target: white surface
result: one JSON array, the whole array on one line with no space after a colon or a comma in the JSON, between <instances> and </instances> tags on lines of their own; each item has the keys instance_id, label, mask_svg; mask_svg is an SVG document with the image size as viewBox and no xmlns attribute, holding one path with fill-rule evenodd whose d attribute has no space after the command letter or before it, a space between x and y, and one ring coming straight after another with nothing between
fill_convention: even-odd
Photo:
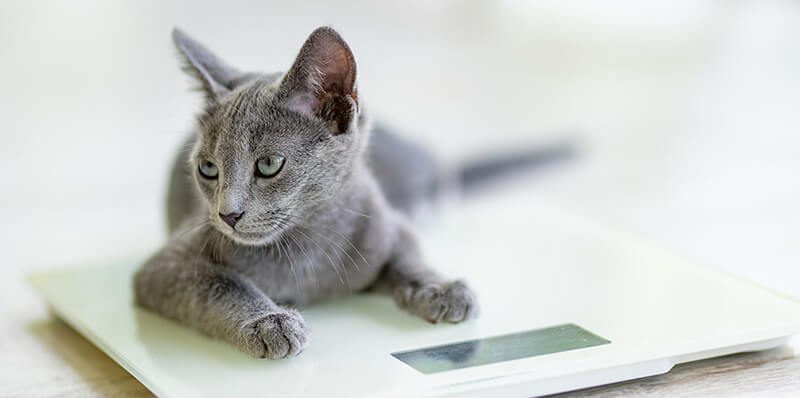
<instances>
[{"instance_id":1,"label":"white surface","mask_svg":"<svg viewBox=\"0 0 800 398\"><path fill-rule=\"evenodd\" d=\"M287 397L350 396L440 396L469 393L486 396L542 395L662 373L676 363L751 349L769 348L783 342L783 338L800 332L800 304L731 276L695 265L668 252L582 220L521 192L458 207L426 230L425 240L431 261L448 274L464 276L478 291L483 311L479 320L458 325L431 325L397 310L387 297L358 295L315 305L302 311L315 334L311 346L299 357L284 361L253 360L225 344L210 340L189 329L132 306L130 289L132 265L118 265L81 271L75 270L37 276L32 280L58 313L124 366L156 394L164 397L237 395L242 396L268 395ZM572 322L611 341L611 344L426 375L389 356L394 352L545 327Z\"/></svg>"}]
</instances>

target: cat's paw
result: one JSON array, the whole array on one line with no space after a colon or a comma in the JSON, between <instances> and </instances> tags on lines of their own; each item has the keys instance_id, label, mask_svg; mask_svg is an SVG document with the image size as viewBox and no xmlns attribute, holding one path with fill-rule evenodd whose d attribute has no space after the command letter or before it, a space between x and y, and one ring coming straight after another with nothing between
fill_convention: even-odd
<instances>
[{"instance_id":1,"label":"cat's paw","mask_svg":"<svg viewBox=\"0 0 800 398\"><path fill-rule=\"evenodd\" d=\"M282 359L298 355L307 345L310 339L310 331L301 315L295 310L285 310L268 314L254 321L249 325L248 330L244 337L244 350L253 356L261 358Z\"/></svg>"},{"instance_id":2,"label":"cat's paw","mask_svg":"<svg viewBox=\"0 0 800 398\"><path fill-rule=\"evenodd\" d=\"M402 307L432 323L444 322L457 323L476 317L479 311L475 295L462 281L455 281L444 284L427 284L418 286L408 285L396 288L394 294L396 302Z\"/></svg>"}]
</instances>

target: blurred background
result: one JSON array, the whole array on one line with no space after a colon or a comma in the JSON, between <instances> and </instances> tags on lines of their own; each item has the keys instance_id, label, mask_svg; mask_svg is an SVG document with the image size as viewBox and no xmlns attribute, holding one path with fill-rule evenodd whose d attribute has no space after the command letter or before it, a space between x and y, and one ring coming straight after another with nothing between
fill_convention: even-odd
<instances>
[{"instance_id":1,"label":"blurred background","mask_svg":"<svg viewBox=\"0 0 800 398\"><path fill-rule=\"evenodd\" d=\"M800 3L793 1L545 1L319 1L305 2L75 1L4 1L0 3L0 201L4 213L0 228L0 313L5 320L0 344L11 344L12 326L45 316L44 305L21 280L26 272L135 256L144 257L164 241L163 200L168 168L177 147L192 125L202 100L178 65L170 37L171 28L179 26L241 69L275 71L287 69L307 35L318 25L333 25L356 53L360 76L359 92L374 116L453 161L484 150L545 142L568 133L581 141L581 155L570 163L544 171L524 185L535 194L800 298L800 43Z\"/></svg>"}]
</instances>

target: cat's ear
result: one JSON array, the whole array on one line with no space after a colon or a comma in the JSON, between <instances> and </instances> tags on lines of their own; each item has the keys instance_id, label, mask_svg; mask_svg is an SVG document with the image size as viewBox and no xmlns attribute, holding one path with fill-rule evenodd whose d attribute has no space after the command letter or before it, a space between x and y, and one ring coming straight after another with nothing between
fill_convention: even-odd
<instances>
[{"instance_id":1,"label":"cat's ear","mask_svg":"<svg viewBox=\"0 0 800 398\"><path fill-rule=\"evenodd\" d=\"M183 69L198 81L208 100L214 102L234 88L236 81L243 74L238 70L228 65L208 49L176 27L172 33L173 40L183 59L185 64Z\"/></svg>"},{"instance_id":2,"label":"cat's ear","mask_svg":"<svg viewBox=\"0 0 800 398\"><path fill-rule=\"evenodd\" d=\"M282 80L278 93L280 100L291 109L322 120L329 123L333 134L340 134L346 132L353 121L358 110L358 100L356 84L356 65L354 57L349 47L336 31L328 27L321 27L312 32L302 47L293 65Z\"/></svg>"}]
</instances>

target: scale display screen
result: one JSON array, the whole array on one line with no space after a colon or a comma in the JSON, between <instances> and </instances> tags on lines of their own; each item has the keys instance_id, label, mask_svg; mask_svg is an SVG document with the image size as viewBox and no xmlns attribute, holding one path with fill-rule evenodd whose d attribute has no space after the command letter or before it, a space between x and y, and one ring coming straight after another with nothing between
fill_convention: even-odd
<instances>
[{"instance_id":1,"label":"scale display screen","mask_svg":"<svg viewBox=\"0 0 800 398\"><path fill-rule=\"evenodd\" d=\"M424 374L428 374L513 360L607 344L611 342L574 324L564 324L555 326L527 331L413 350L392 353L391 355L420 372Z\"/></svg>"}]
</instances>

